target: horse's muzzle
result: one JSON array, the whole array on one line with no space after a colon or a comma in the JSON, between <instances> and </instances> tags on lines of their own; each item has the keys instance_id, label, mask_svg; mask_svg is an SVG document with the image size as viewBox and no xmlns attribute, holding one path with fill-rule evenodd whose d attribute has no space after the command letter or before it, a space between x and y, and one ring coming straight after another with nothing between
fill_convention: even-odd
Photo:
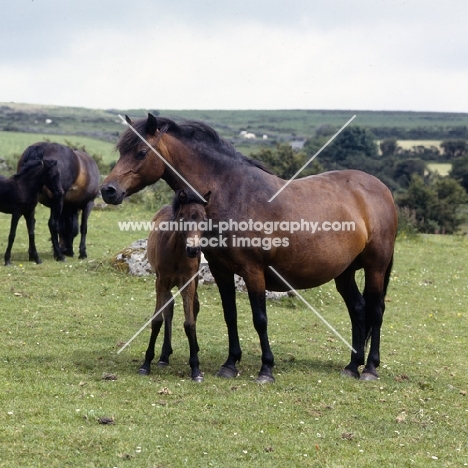
<instances>
[{"instance_id":1,"label":"horse's muzzle","mask_svg":"<svg viewBox=\"0 0 468 468\"><path fill-rule=\"evenodd\" d=\"M201 251L201 247L199 246L195 247L187 246L186 249L187 255L189 258L193 258L197 257L200 253Z\"/></svg>"},{"instance_id":2,"label":"horse's muzzle","mask_svg":"<svg viewBox=\"0 0 468 468\"><path fill-rule=\"evenodd\" d=\"M101 191L102 197L105 203L116 205L121 204L125 196L125 191L122 190L110 183L111 184L106 184L101 186Z\"/></svg>"}]
</instances>

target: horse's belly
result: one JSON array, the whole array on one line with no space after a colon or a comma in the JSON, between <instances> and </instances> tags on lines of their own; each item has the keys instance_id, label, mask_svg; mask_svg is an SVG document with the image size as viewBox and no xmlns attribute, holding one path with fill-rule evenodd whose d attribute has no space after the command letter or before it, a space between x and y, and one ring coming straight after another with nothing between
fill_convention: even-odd
<instances>
[{"instance_id":1,"label":"horse's belly","mask_svg":"<svg viewBox=\"0 0 468 468\"><path fill-rule=\"evenodd\" d=\"M341 264L343 265L337 265L332 268L322 269L319 267L312 269L307 268L295 269L286 269L272 267L268 267L268 271L265 271L266 289L274 291L288 291L292 289L307 289L316 287L326 283L332 280L341 274L349 265Z\"/></svg>"}]
</instances>

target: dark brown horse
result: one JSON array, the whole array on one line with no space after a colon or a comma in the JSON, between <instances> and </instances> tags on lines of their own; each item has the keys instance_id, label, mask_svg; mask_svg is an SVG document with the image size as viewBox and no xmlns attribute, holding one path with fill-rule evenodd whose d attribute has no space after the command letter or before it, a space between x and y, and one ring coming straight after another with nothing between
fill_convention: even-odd
<instances>
[{"instance_id":1,"label":"dark brown horse","mask_svg":"<svg viewBox=\"0 0 468 468\"><path fill-rule=\"evenodd\" d=\"M152 230L148 238L147 251L148 260L156 274L156 300L155 317L152 322L152 331L144 362L139 370L139 374L146 375L150 373L151 363L155 355L155 344L164 319L165 326L163 346L158 365L164 366L169 364L169 357L173 352L171 344L172 326L174 303L171 291L173 287L184 288L181 292L185 316L184 329L189 342L191 375L192 380L199 382L203 381L203 376L199 368L199 362L198 355L199 349L196 332L196 321L200 306L197 291L201 249L199 245L199 241L203 234L202 223L206 222L205 203L201 201L199 197L190 190L180 190L175 195L172 206L165 205L157 212L152 221ZM207 193L204 198L207 202L211 194ZM163 315L159 312L164 306Z\"/></svg>"},{"instance_id":2,"label":"dark brown horse","mask_svg":"<svg viewBox=\"0 0 468 468\"><path fill-rule=\"evenodd\" d=\"M96 163L89 155L82 151L72 149L66 146L55 143L41 142L28 147L20 158L18 165L18 171L22 168L24 160L28 158L31 152L42 154L43 159L56 161L59 174L59 181L53 185L46 185L40 194L39 201L51 209L49 221L49 227L55 260L65 261L65 256L74 256L73 241L80 230L81 236L79 250L79 259L87 258L86 245L88 218L94 204L94 200L99 192L100 174ZM82 210L81 227L78 226L78 210Z\"/></svg>"},{"instance_id":3,"label":"dark brown horse","mask_svg":"<svg viewBox=\"0 0 468 468\"><path fill-rule=\"evenodd\" d=\"M397 227L397 214L391 193L386 186L373 176L356 170L334 171L294 180L284 188L287 182L272 174L259 163L240 154L211 128L199 123L177 124L167 119L150 116L134 123L133 129L145 138L147 144L129 127L118 142L120 158L100 189L107 203L119 204L127 196L162 178L174 190L186 188L187 182L199 193L213 192L207 213L219 226L231 228L226 232L214 231L203 250L220 291L229 338L229 355L218 375L228 378L237 375L236 363L242 358L238 335L234 280L235 272L245 280L252 309L254 326L259 336L262 352L262 364L257 381L271 383L274 361L268 340L265 289L275 290L314 288L333 279L349 310L352 327L352 346L351 359L343 372L348 376L359 377L360 366L365 364L361 379L376 379L380 358L380 333L385 305L384 299L390 275ZM355 280L355 271L364 269L365 287L361 294ZM330 229L336 223L353 223L354 229ZM306 222L316 222L320 229L306 229ZM370 339L370 349L365 362L365 343ZM163 158L158 157L148 144L154 147ZM282 192L269 203L270 199L283 187Z\"/></svg>"},{"instance_id":4,"label":"dark brown horse","mask_svg":"<svg viewBox=\"0 0 468 468\"><path fill-rule=\"evenodd\" d=\"M25 217L28 232L29 242L29 260L37 263L41 263L35 244L35 208L38 202L38 196L44 184L53 185L58 178L57 163L54 161L43 161L42 155L32 152L25 159L21 170L11 178L6 178L0 175L0 211L12 215L7 248L4 257L5 265L11 264L11 252L15 237L18 223L21 216Z\"/></svg>"}]
</instances>

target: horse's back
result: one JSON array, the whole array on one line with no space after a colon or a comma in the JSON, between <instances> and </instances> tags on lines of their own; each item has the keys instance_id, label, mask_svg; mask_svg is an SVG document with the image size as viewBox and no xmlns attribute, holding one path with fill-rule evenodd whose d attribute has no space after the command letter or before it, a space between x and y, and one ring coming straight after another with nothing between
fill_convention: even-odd
<instances>
[{"instance_id":1,"label":"horse's back","mask_svg":"<svg viewBox=\"0 0 468 468\"><path fill-rule=\"evenodd\" d=\"M65 202L75 204L85 204L93 200L99 194L100 178L99 170L95 161L85 152L78 150L73 150L77 163L76 177L72 184L68 189L65 195Z\"/></svg>"},{"instance_id":2,"label":"horse's back","mask_svg":"<svg viewBox=\"0 0 468 468\"><path fill-rule=\"evenodd\" d=\"M53 160L57 161L57 168L60 175L60 182L61 189L65 195L64 201L71 204L75 204L80 207L85 205L96 197L99 192L100 177L99 170L95 161L85 152L78 150L72 150L70 147L56 143L46 142L39 142L30 146L25 150L18 163L19 169L28 157L33 157L36 151L40 149L44 159ZM45 189L41 195L40 202L49 207L53 196L49 190Z\"/></svg>"}]
</instances>

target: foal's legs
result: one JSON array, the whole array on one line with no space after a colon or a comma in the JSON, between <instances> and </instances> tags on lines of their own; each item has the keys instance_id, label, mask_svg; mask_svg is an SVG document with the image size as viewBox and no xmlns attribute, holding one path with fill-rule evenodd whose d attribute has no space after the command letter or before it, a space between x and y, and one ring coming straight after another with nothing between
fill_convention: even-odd
<instances>
[{"instance_id":1,"label":"foal's legs","mask_svg":"<svg viewBox=\"0 0 468 468\"><path fill-rule=\"evenodd\" d=\"M196 318L198 314L199 305L197 291L197 281L194 279L181 293L183 299L184 313L185 314L184 329L189 343L190 357L189 362L191 369L191 380L198 382L203 382L203 376L199 368L199 360L198 355L199 349L196 332Z\"/></svg>"},{"instance_id":2,"label":"foal's legs","mask_svg":"<svg viewBox=\"0 0 468 468\"><path fill-rule=\"evenodd\" d=\"M25 218L28 232L29 242L29 251L28 249L29 256L29 260L37 263L38 264L42 263L41 259L40 259L36 248L35 241L35 224L34 211L30 212L32 213L25 214Z\"/></svg>"},{"instance_id":3,"label":"foal's legs","mask_svg":"<svg viewBox=\"0 0 468 468\"><path fill-rule=\"evenodd\" d=\"M152 330L144 362L139 369L139 374L144 375L150 375L151 363L155 355L155 344L163 322L163 318L170 317L170 320L166 320L170 323L173 313L173 306L174 304L170 285L164 283L158 278L156 278L156 300L155 315L156 315L152 321ZM172 352L171 348L167 350L167 365L169 356ZM166 326L165 340L166 342L166 335L168 330L168 326ZM161 312L161 308L166 305L165 309ZM170 335L168 341L170 348ZM161 355L161 361L163 359L163 355ZM169 326L169 331L171 331L171 327ZM163 347L163 354L164 352L164 345Z\"/></svg>"},{"instance_id":4,"label":"foal's legs","mask_svg":"<svg viewBox=\"0 0 468 468\"><path fill-rule=\"evenodd\" d=\"M21 215L20 215L13 213L12 216L11 220L10 229L7 248L5 253L4 258L5 265L10 265L11 263L11 252L14 241L16 234L17 226Z\"/></svg>"},{"instance_id":5,"label":"foal's legs","mask_svg":"<svg viewBox=\"0 0 468 468\"><path fill-rule=\"evenodd\" d=\"M169 359L173 352L172 345L172 327L174 311L174 304L171 293L167 300L172 300L172 302L163 310L162 314L164 321L164 328L163 345L162 345L160 357L158 361L158 367L164 367L169 365ZM165 306L162 303L160 307Z\"/></svg>"}]
</instances>

